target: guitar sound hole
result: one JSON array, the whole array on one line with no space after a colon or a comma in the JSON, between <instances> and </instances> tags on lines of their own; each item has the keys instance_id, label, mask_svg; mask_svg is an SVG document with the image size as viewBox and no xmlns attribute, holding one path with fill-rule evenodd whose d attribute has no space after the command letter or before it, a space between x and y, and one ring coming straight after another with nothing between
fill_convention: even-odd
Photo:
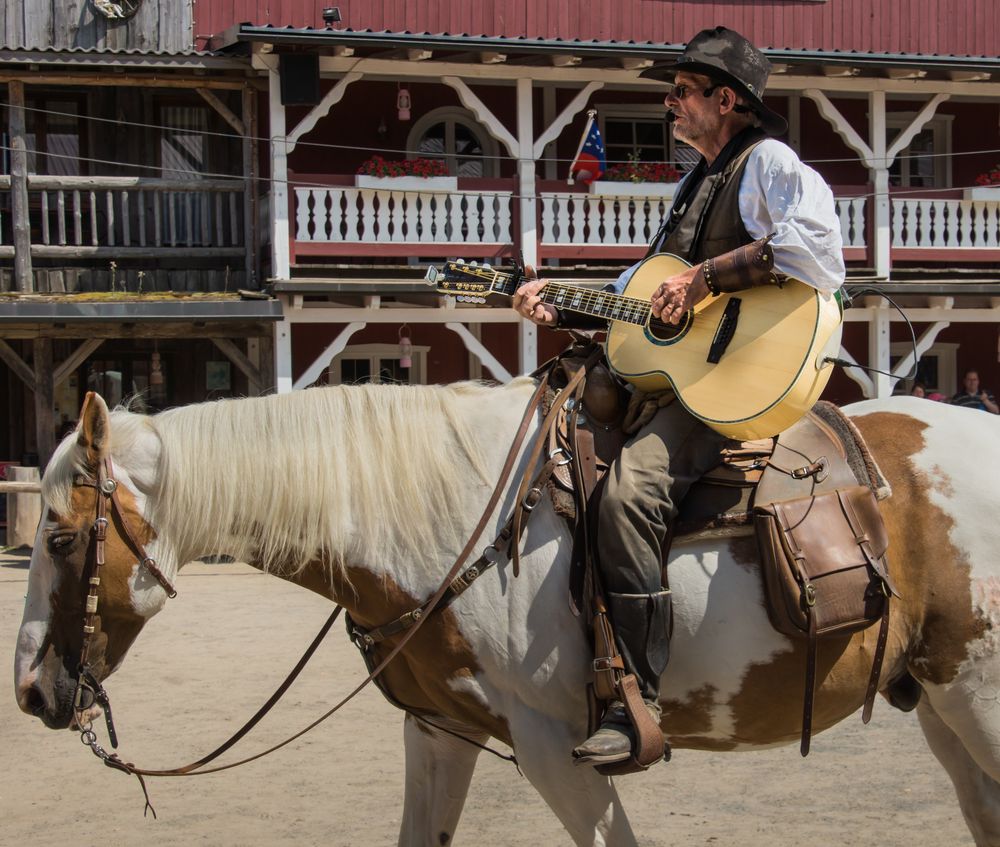
<instances>
[{"instance_id":1,"label":"guitar sound hole","mask_svg":"<svg viewBox=\"0 0 1000 847\"><path fill-rule=\"evenodd\" d=\"M688 310L679 323L675 325L657 318L651 317L649 325L649 332L657 341L669 342L684 334L689 328L693 319L693 310Z\"/></svg>"}]
</instances>

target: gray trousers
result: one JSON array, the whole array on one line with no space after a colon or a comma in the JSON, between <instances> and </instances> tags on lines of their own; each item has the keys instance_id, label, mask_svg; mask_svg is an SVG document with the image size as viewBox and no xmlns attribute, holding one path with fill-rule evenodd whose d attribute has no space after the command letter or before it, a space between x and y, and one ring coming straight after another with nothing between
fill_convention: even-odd
<instances>
[{"instance_id":1,"label":"gray trousers","mask_svg":"<svg viewBox=\"0 0 1000 847\"><path fill-rule=\"evenodd\" d=\"M659 680L668 660L669 600L662 593L661 554L671 523L678 513L677 506L694 482L717 463L725 438L688 413L676 399L670 405L660 408L626 445L607 475L597 521L597 550L601 576L618 645L629 671L636 674L645 699L656 701Z\"/></svg>"}]
</instances>

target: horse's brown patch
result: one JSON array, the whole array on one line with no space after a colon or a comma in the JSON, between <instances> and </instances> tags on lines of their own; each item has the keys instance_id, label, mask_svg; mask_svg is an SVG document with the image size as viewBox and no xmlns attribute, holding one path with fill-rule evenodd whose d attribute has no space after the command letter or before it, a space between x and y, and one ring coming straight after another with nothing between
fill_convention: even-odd
<instances>
[{"instance_id":1,"label":"horse's brown patch","mask_svg":"<svg viewBox=\"0 0 1000 847\"><path fill-rule=\"evenodd\" d=\"M686 738L711 731L712 725L712 715L718 690L710 684L695 690L685 699L661 698L660 703L663 713L661 724L668 734Z\"/></svg>"},{"instance_id":2,"label":"horse's brown patch","mask_svg":"<svg viewBox=\"0 0 1000 847\"><path fill-rule=\"evenodd\" d=\"M944 684L954 679L961 663L969 657L969 645L983 636L990 624L975 612L971 588L971 561L949 541L954 519L930 500L930 492L933 488L946 497L953 493L951 482L936 467L930 472L917 466L913 458L924 449L926 424L900 414L879 412L855 418L857 423L893 488L893 497L881 504L890 539L888 554L891 573L902 596L893 606L900 611L910 633L920 633L908 654L910 669L916 678L938 684Z\"/></svg>"},{"instance_id":3,"label":"horse's brown patch","mask_svg":"<svg viewBox=\"0 0 1000 847\"><path fill-rule=\"evenodd\" d=\"M800 736L806 667L806 643L802 641L789 642L789 649L776 655L770 662L752 664L744 674L740 689L730 700L734 724L733 735L738 742L759 745L796 741ZM870 630L852 637L821 642L817 651L817 689L813 713L814 732L827 728L861 706L870 671L876 633Z\"/></svg>"},{"instance_id":4,"label":"horse's brown patch","mask_svg":"<svg viewBox=\"0 0 1000 847\"><path fill-rule=\"evenodd\" d=\"M74 532L77 540L61 554L54 555L53 560L59 574L50 602L53 612L50 624L49 643L55 655L67 666L74 665L81 648L85 598L88 592L87 569L94 556L92 528L97 512L97 492L93 487L79 486L72 490L70 515L48 514L58 533ZM130 580L137 561L137 553L123 540L126 536L121 515L109 508L109 525L105 546L105 562L100 571L100 585L98 591L97 628L93 636L88 661L100 681L121 661L143 626L145 619L137 614L132 605ZM142 544L148 543L155 535L137 509L134 497L125 487L119 487L118 495L129 529Z\"/></svg>"},{"instance_id":5,"label":"horse's brown patch","mask_svg":"<svg viewBox=\"0 0 1000 847\"><path fill-rule=\"evenodd\" d=\"M510 745L511 737L506 720L491 711L488 703L470 693L467 687L456 688L454 683L473 678L481 669L471 647L460 632L453 612L446 608L430 615L416 634L380 675L379 680L392 700L418 714L446 716L469 726L478 728ZM350 568L333 578L332 585L324 564L316 562L290 580L344 605L358 626L372 628L386 624L420 605L420 601L410 595L390 578L377 576L367 569ZM400 634L389 638L372 648L372 659L378 665L405 635Z\"/></svg>"}]
</instances>

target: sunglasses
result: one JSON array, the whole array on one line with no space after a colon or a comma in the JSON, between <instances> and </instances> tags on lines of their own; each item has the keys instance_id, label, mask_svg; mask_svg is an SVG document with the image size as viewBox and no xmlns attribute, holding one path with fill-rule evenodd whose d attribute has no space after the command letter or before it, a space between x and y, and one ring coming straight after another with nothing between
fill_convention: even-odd
<instances>
[{"instance_id":1,"label":"sunglasses","mask_svg":"<svg viewBox=\"0 0 1000 847\"><path fill-rule=\"evenodd\" d=\"M709 98L720 85L716 84L703 89L701 89L685 84L679 84L672 87L667 96L672 97L678 100L684 100L687 96L699 90L704 98Z\"/></svg>"}]
</instances>

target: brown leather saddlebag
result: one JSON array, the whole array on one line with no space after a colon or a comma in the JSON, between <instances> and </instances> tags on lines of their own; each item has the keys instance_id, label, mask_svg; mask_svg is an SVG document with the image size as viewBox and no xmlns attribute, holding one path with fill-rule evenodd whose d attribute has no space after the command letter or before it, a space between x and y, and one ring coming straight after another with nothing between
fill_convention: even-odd
<instances>
[{"instance_id":1,"label":"brown leather saddlebag","mask_svg":"<svg viewBox=\"0 0 1000 847\"><path fill-rule=\"evenodd\" d=\"M866 724L870 718L888 631L889 598L893 591L886 564L887 536L875 496L867 486L852 486L816 496L755 507L754 518L769 616L775 629L790 637L808 639L801 750L803 756L808 754L815 684L817 641L823 638L847 636L881 621L863 715Z\"/></svg>"}]
</instances>

